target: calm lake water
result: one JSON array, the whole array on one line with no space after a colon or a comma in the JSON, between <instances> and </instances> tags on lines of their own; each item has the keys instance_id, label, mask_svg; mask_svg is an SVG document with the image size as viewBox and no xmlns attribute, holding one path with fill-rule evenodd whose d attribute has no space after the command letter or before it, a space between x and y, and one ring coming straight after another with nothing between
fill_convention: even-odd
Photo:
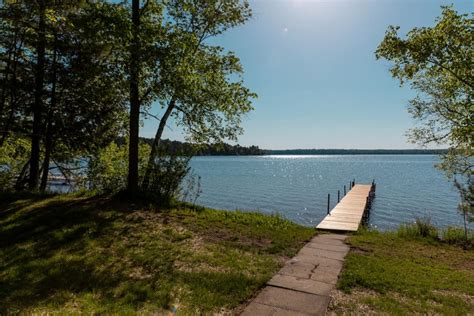
<instances>
[{"instance_id":1,"label":"calm lake water","mask_svg":"<svg viewBox=\"0 0 474 316\"><path fill-rule=\"evenodd\" d=\"M432 166L440 160L435 155L349 155L335 156L218 156L193 158L191 165L195 173L201 177L201 185L203 192L195 203L218 209L259 211L265 213L278 213L295 222L305 225L316 225L327 213L327 194L331 193L331 209L337 203L337 190L343 191L343 185L349 186L349 182L353 179L358 183L370 183L374 178L377 184L376 198L371 212L370 225L384 230L394 228L400 224L414 221L416 217L430 217L433 223L440 226L455 225L462 225L462 218L457 209L459 198L452 184L446 180L443 174Z\"/></svg>"}]
</instances>

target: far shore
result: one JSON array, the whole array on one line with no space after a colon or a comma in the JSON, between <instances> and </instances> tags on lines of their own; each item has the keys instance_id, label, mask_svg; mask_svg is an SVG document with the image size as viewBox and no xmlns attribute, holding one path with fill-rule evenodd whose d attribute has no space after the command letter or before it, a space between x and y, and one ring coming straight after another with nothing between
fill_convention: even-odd
<instances>
[{"instance_id":1,"label":"far shore","mask_svg":"<svg viewBox=\"0 0 474 316\"><path fill-rule=\"evenodd\" d=\"M446 149L285 149L283 150L263 150L265 155L439 155L446 154L448 150Z\"/></svg>"}]
</instances>

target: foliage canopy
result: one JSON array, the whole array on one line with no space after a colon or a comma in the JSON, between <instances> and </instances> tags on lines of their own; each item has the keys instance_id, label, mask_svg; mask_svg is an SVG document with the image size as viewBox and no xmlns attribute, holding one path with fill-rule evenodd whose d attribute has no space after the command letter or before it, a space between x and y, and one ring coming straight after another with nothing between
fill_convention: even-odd
<instances>
[{"instance_id":1,"label":"foliage canopy","mask_svg":"<svg viewBox=\"0 0 474 316\"><path fill-rule=\"evenodd\" d=\"M383 40L376 51L376 58L390 60L393 64L390 70L393 77L399 79L401 84L409 82L412 88L418 92L417 96L409 102L409 111L419 124L409 132L411 141L423 145L433 144L449 146L449 150L438 167L446 172L448 177L454 179L457 186L460 190L463 200L461 210L465 213L474 214L473 172L474 152L474 78L473 74L474 64L474 14L459 14L451 7L442 7L442 15L436 21L436 25L432 27L415 28L408 32L406 38L400 37L398 33L399 27L390 26L387 31Z\"/></svg>"}]
</instances>

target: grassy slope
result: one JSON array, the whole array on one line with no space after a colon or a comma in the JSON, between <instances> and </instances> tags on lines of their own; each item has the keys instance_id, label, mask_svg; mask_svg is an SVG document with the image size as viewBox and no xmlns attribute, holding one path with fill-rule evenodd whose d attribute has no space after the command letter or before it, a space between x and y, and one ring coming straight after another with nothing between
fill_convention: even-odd
<instances>
[{"instance_id":1,"label":"grassy slope","mask_svg":"<svg viewBox=\"0 0 474 316\"><path fill-rule=\"evenodd\" d=\"M246 300L277 271L285 259L295 254L299 247L314 234L314 230L302 227L275 216L266 216L254 213L228 212L182 206L162 212L142 210L147 208L136 206L124 206L118 202L107 199L67 196L28 199L0 203L0 311L49 312L157 312L176 309L184 314L231 310Z\"/></svg>"},{"instance_id":2,"label":"grassy slope","mask_svg":"<svg viewBox=\"0 0 474 316\"><path fill-rule=\"evenodd\" d=\"M382 233L374 231L365 231L350 238L348 242L354 247L346 258L344 269L338 284L339 292L335 293L335 299L331 306L332 313L341 314L386 314L395 315L428 314L464 315L474 312L474 250L464 250L460 247L446 244L431 238L413 238L401 236L395 232Z\"/></svg>"}]
</instances>

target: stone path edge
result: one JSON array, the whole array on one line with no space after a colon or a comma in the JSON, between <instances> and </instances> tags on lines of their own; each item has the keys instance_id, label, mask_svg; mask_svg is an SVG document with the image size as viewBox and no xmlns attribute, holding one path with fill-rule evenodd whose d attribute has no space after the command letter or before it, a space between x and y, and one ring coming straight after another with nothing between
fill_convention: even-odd
<instances>
[{"instance_id":1,"label":"stone path edge","mask_svg":"<svg viewBox=\"0 0 474 316\"><path fill-rule=\"evenodd\" d=\"M266 285L250 302L239 315L245 316L310 315L325 315L330 299L330 294L336 283L343 265L344 258L351 248L344 242L348 235L338 234L319 234L314 237L291 259L268 281Z\"/></svg>"}]
</instances>

